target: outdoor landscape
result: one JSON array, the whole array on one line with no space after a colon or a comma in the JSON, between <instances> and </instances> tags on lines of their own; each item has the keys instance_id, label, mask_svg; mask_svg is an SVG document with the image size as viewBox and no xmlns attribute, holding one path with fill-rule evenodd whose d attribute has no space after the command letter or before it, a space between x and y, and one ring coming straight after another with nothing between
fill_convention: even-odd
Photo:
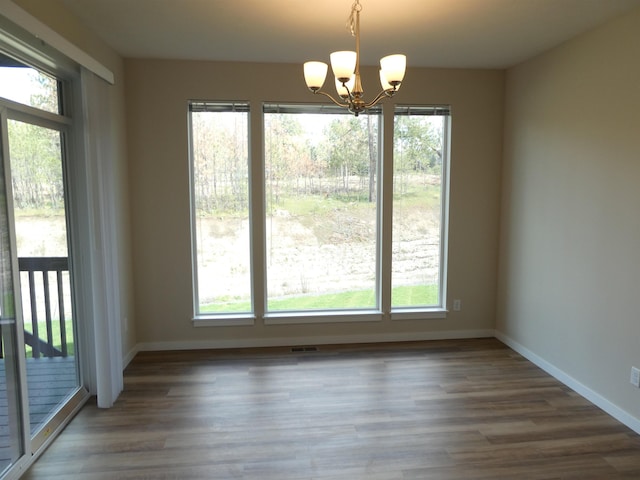
<instances>
[{"instance_id":1,"label":"outdoor landscape","mask_svg":"<svg viewBox=\"0 0 640 480\"><path fill-rule=\"evenodd\" d=\"M265 117L265 214L267 295L268 311L375 308L378 225L378 117L266 112ZM250 222L248 212L249 193L245 127L246 117L239 113L199 112L192 116L192 127L198 258L198 278L201 312L250 312ZM398 116L396 123L393 224L393 306L432 306L437 304L440 263L441 174L443 151L443 116Z\"/></svg>"},{"instance_id":2,"label":"outdoor landscape","mask_svg":"<svg viewBox=\"0 0 640 480\"><path fill-rule=\"evenodd\" d=\"M68 257L67 232L66 228L61 141L61 134L57 131L9 119L8 126L12 180L12 201L14 213L17 254L18 259L49 257ZM62 306L58 301L58 280L55 272L47 272L46 279L49 285L47 298L45 295L45 279L41 272L34 272L31 279L28 272L22 270L20 274L22 308L25 332L35 334L58 349L62 347L61 330L63 326L66 332L66 352L72 356L74 349L70 277L68 272L61 272ZM26 345L26 355L32 355L31 345ZM48 304L51 322L46 322ZM62 326L60 319L62 310L65 314ZM36 309L36 323L33 318L32 309ZM30 295L31 290L34 294L33 302Z\"/></svg>"}]
</instances>

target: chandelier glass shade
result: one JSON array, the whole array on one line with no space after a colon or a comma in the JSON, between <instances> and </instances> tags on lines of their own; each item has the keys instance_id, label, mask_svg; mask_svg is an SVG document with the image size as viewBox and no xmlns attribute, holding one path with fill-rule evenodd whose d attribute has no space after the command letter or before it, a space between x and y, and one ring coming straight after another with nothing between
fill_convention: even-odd
<instances>
[{"instance_id":1,"label":"chandelier glass shade","mask_svg":"<svg viewBox=\"0 0 640 480\"><path fill-rule=\"evenodd\" d=\"M388 55L380 60L380 82L383 90L370 102L366 102L363 97L364 93L360 77L360 12L362 8L359 0L355 0L347 24L348 29L356 39L356 51L339 51L331 53L330 58L331 66L335 79L335 87L340 100L336 99L328 93L322 90L327 75L328 67L326 63L318 61L309 61L304 64L304 75L307 86L314 94L321 94L327 97L336 105L346 108L356 116L379 103L384 98L392 97L398 90L403 80L406 69L406 56L401 54Z\"/></svg>"}]
</instances>

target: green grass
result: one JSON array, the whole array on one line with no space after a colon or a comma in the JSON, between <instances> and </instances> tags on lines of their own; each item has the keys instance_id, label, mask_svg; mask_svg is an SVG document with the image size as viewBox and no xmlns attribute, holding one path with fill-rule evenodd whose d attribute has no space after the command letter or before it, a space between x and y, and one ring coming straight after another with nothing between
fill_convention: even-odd
<instances>
[{"instance_id":1,"label":"green grass","mask_svg":"<svg viewBox=\"0 0 640 480\"><path fill-rule=\"evenodd\" d=\"M70 356L74 355L75 350L74 345L73 329L71 320L67 320L65 325L66 329L65 334L66 332L67 349L69 357ZM55 318L52 322L52 328L53 346L61 351L60 322ZM43 341L47 342L47 336L46 321L38 321L38 335ZM32 357L32 348L26 344L25 346L27 357ZM32 333L32 328L30 323L25 326L25 330Z\"/></svg>"},{"instance_id":2,"label":"green grass","mask_svg":"<svg viewBox=\"0 0 640 480\"><path fill-rule=\"evenodd\" d=\"M64 209L60 208L50 208L45 207L41 208L16 208L14 212L16 217L45 217L43 218L52 217L64 217L65 213Z\"/></svg>"},{"instance_id":3,"label":"green grass","mask_svg":"<svg viewBox=\"0 0 640 480\"><path fill-rule=\"evenodd\" d=\"M402 194L394 193L394 202L398 202L403 208L416 208L420 210L425 210L440 209L440 185L429 185L417 187L411 184Z\"/></svg>"},{"instance_id":4,"label":"green grass","mask_svg":"<svg viewBox=\"0 0 640 480\"><path fill-rule=\"evenodd\" d=\"M343 194L338 194L334 193L327 196L317 194L282 196L278 204L270 205L269 208L285 210L295 217L306 216L320 217L347 208L352 212L360 209L371 210L373 204L361 195L348 196Z\"/></svg>"},{"instance_id":5,"label":"green grass","mask_svg":"<svg viewBox=\"0 0 640 480\"><path fill-rule=\"evenodd\" d=\"M375 305L374 292L367 290L344 292L331 294L294 296L271 300L268 306L268 311L296 311L373 308ZM438 285L421 285L419 286L405 286L393 288L392 301L394 307L415 307L436 305L438 301ZM200 313L242 313L251 311L251 305L249 301L231 301L204 305L200 309Z\"/></svg>"},{"instance_id":6,"label":"green grass","mask_svg":"<svg viewBox=\"0 0 640 480\"><path fill-rule=\"evenodd\" d=\"M421 285L419 286L405 286L397 287L392 290L392 307L413 307L434 306L438 304L438 285Z\"/></svg>"}]
</instances>

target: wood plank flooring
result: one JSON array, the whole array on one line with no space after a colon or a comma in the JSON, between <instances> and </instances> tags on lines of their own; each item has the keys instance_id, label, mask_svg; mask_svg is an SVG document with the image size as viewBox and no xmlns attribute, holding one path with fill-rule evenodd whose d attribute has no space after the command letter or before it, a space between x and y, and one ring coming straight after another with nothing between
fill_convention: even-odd
<instances>
[{"instance_id":1,"label":"wood plank flooring","mask_svg":"<svg viewBox=\"0 0 640 480\"><path fill-rule=\"evenodd\" d=\"M469 480L640 479L640 437L495 339L320 347L318 352L292 353L289 349L140 353L125 371L125 390L114 407L103 411L89 403L23 478L55 480L141 479L370 480Z\"/></svg>"}]
</instances>

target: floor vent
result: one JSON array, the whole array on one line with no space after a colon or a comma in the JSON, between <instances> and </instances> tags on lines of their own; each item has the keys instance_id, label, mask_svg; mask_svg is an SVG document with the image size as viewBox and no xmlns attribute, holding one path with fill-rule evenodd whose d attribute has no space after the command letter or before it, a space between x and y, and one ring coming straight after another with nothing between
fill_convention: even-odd
<instances>
[{"instance_id":1,"label":"floor vent","mask_svg":"<svg viewBox=\"0 0 640 480\"><path fill-rule=\"evenodd\" d=\"M317 352L318 348L315 346L304 346L300 347L292 347L291 350L292 353L309 352Z\"/></svg>"}]
</instances>

